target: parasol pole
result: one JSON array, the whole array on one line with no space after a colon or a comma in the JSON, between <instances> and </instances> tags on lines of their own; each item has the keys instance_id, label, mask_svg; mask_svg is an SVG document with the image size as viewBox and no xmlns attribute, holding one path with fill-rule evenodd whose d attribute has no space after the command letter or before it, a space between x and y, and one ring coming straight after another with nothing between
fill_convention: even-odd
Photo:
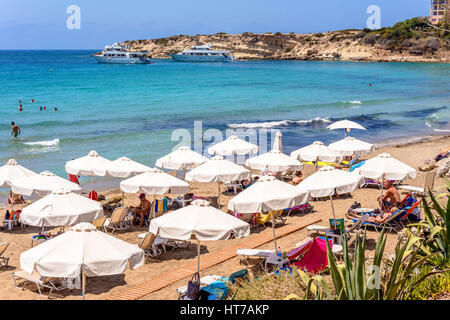
<instances>
[{"instance_id":1,"label":"parasol pole","mask_svg":"<svg viewBox=\"0 0 450 320\"><path fill-rule=\"evenodd\" d=\"M220 181L217 182L218 192L218 204L219 208L217 209L220 209Z\"/></svg>"},{"instance_id":2,"label":"parasol pole","mask_svg":"<svg viewBox=\"0 0 450 320\"><path fill-rule=\"evenodd\" d=\"M197 248L198 262L198 266L197 264L198 268L196 269L199 271L197 271L200 276L200 241L201 240L197 239Z\"/></svg>"},{"instance_id":3,"label":"parasol pole","mask_svg":"<svg viewBox=\"0 0 450 320\"><path fill-rule=\"evenodd\" d=\"M275 223L273 213L274 212L270 211L269 212L271 215L272 225L272 229L274 238L275 252L278 253L278 250L276 236L274 226Z\"/></svg>"},{"instance_id":4,"label":"parasol pole","mask_svg":"<svg viewBox=\"0 0 450 320\"><path fill-rule=\"evenodd\" d=\"M334 220L335 225L336 223L336 219L334 206L333 201L333 194L330 195L331 204L332 212Z\"/></svg>"},{"instance_id":5,"label":"parasol pole","mask_svg":"<svg viewBox=\"0 0 450 320\"><path fill-rule=\"evenodd\" d=\"M86 295L85 291L86 281L86 275L83 268L82 269L82 296L84 301L85 299L85 295Z\"/></svg>"}]
</instances>

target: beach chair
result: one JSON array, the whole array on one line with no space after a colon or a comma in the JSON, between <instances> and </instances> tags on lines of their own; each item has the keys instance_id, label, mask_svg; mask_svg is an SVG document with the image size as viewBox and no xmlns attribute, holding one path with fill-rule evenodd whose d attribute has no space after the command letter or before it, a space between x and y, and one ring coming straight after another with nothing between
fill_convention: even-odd
<instances>
[{"instance_id":1,"label":"beach chair","mask_svg":"<svg viewBox=\"0 0 450 320\"><path fill-rule=\"evenodd\" d=\"M110 219L108 217L104 224L104 229L106 233L109 228L111 230L111 234L113 234L115 230L116 231L121 231L129 229L130 227L131 226L126 223L127 209L129 208L123 207L115 208Z\"/></svg>"},{"instance_id":2,"label":"beach chair","mask_svg":"<svg viewBox=\"0 0 450 320\"><path fill-rule=\"evenodd\" d=\"M92 225L94 225L97 229L98 230L104 230L104 228L103 228L107 219L107 217L105 216L98 218L92 221Z\"/></svg>"},{"instance_id":3,"label":"beach chair","mask_svg":"<svg viewBox=\"0 0 450 320\"><path fill-rule=\"evenodd\" d=\"M243 260L248 267L249 263L250 265L249 258L260 258L265 259L269 257L270 255L274 253L274 250L253 249L237 249L236 253L238 257L243 258Z\"/></svg>"},{"instance_id":4,"label":"beach chair","mask_svg":"<svg viewBox=\"0 0 450 320\"><path fill-rule=\"evenodd\" d=\"M9 245L9 242L5 242L0 244L0 266L4 266L6 267L8 266L9 258L4 256L4 254Z\"/></svg>"},{"instance_id":5,"label":"beach chair","mask_svg":"<svg viewBox=\"0 0 450 320\"><path fill-rule=\"evenodd\" d=\"M110 211L113 212L114 210L115 209L121 206L121 203L123 199L121 196L114 196L116 197L111 197L111 198L100 201L101 202L105 211L106 212Z\"/></svg>"},{"instance_id":6,"label":"beach chair","mask_svg":"<svg viewBox=\"0 0 450 320\"><path fill-rule=\"evenodd\" d=\"M50 278L41 276L35 271L31 274L23 270L17 271L12 273L15 288L19 288L16 280L19 279L23 280L22 290L24 290L26 283L30 282L36 284L37 288L40 295L43 296L42 294L41 287L49 289L48 297L52 292L53 290L58 291L66 289L69 289L68 281L61 279L57 282Z\"/></svg>"},{"instance_id":7,"label":"beach chair","mask_svg":"<svg viewBox=\"0 0 450 320\"><path fill-rule=\"evenodd\" d=\"M430 172L427 172L425 175L423 189L422 187L418 187L407 185L405 185L399 186L399 189L404 190L408 190L408 191L416 193L420 195L426 195L429 191L433 192L434 182L436 173L434 171Z\"/></svg>"},{"instance_id":8,"label":"beach chair","mask_svg":"<svg viewBox=\"0 0 450 320\"><path fill-rule=\"evenodd\" d=\"M138 247L144 251L145 258L146 257L156 257L162 254L163 251L166 252L165 244L166 245L168 241L168 239L156 236L152 233L148 232L150 233L145 234L145 236L142 241L138 243ZM161 246L162 250L158 247Z\"/></svg>"},{"instance_id":9,"label":"beach chair","mask_svg":"<svg viewBox=\"0 0 450 320\"><path fill-rule=\"evenodd\" d=\"M361 187L363 188L372 187L376 188L383 189L383 185L381 182L381 181L374 179L368 179L366 178L363 186ZM401 183L402 185L403 180L390 180L392 186L397 187L395 188L400 188Z\"/></svg>"},{"instance_id":10,"label":"beach chair","mask_svg":"<svg viewBox=\"0 0 450 320\"><path fill-rule=\"evenodd\" d=\"M392 213L381 223L365 221L360 225L359 229L368 227L372 227L378 232L384 228L389 231L393 231L398 232L405 226L401 223L402 219L405 220L419 205L421 201L416 201L411 207L407 207L398 210ZM364 215L365 216L369 217L369 215Z\"/></svg>"},{"instance_id":11,"label":"beach chair","mask_svg":"<svg viewBox=\"0 0 450 320\"><path fill-rule=\"evenodd\" d=\"M263 225L267 223L273 223L274 225L275 226L279 224L283 224L286 222L286 218L284 218L281 216L283 212L283 210L272 210L274 211L270 211L267 213L258 213L258 214L255 221L257 224Z\"/></svg>"},{"instance_id":12,"label":"beach chair","mask_svg":"<svg viewBox=\"0 0 450 320\"><path fill-rule=\"evenodd\" d=\"M306 226L307 232L308 230L308 236L312 232L323 235L323 236L328 237L332 239L334 244L341 244L341 233L336 233L334 232L340 228L334 229L327 226L314 225ZM353 224L347 229L345 229L345 235L347 238L347 240L351 238L354 232L360 229L361 225L369 218L369 215L362 215L358 219L350 220L346 220ZM334 220L333 218L329 220ZM340 218L336 220L341 220Z\"/></svg>"},{"instance_id":13,"label":"beach chair","mask_svg":"<svg viewBox=\"0 0 450 320\"><path fill-rule=\"evenodd\" d=\"M301 215L312 212L313 208L313 206L308 202L299 206L294 207L283 210L283 213L287 213L286 217L288 217L292 214L296 214Z\"/></svg>"}]
</instances>

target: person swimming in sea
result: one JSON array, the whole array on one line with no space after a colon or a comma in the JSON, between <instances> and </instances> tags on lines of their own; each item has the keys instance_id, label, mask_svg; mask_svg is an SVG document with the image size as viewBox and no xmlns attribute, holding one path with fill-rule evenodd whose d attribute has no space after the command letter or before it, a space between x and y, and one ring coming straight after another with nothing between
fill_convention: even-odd
<instances>
[{"instance_id":1,"label":"person swimming in sea","mask_svg":"<svg viewBox=\"0 0 450 320\"><path fill-rule=\"evenodd\" d=\"M54 111L58 111L57 106L56 108L55 106Z\"/></svg>"},{"instance_id":2,"label":"person swimming in sea","mask_svg":"<svg viewBox=\"0 0 450 320\"><path fill-rule=\"evenodd\" d=\"M21 104L19 107L19 111L23 111L23 108Z\"/></svg>"},{"instance_id":3,"label":"person swimming in sea","mask_svg":"<svg viewBox=\"0 0 450 320\"><path fill-rule=\"evenodd\" d=\"M11 122L12 128L11 135L13 135L16 139L21 133L21 131L18 125L17 125L13 122Z\"/></svg>"},{"instance_id":4,"label":"person swimming in sea","mask_svg":"<svg viewBox=\"0 0 450 320\"><path fill-rule=\"evenodd\" d=\"M44 110L43 109L42 105L41 107L40 105L40 111Z\"/></svg>"}]
</instances>

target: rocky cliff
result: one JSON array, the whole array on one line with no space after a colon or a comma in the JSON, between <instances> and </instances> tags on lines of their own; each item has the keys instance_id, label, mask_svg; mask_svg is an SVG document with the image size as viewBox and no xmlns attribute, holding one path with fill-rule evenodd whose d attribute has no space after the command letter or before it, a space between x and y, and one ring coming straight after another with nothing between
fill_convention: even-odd
<instances>
[{"instance_id":1,"label":"rocky cliff","mask_svg":"<svg viewBox=\"0 0 450 320\"><path fill-rule=\"evenodd\" d=\"M294 34L271 33L259 34L252 33L234 34L219 33L211 35L197 35L193 36L179 35L158 39L127 41L123 43L129 45L132 50L146 50L152 58L170 58L169 54L179 52L192 46L210 43L214 49L227 50L231 51L234 56L240 59L310 60L376 61L384 62L393 61L432 62L450 62L450 37L447 25L442 25L437 28L429 25L425 19L415 18L397 24L393 27L376 30L346 30L312 34Z\"/></svg>"}]
</instances>

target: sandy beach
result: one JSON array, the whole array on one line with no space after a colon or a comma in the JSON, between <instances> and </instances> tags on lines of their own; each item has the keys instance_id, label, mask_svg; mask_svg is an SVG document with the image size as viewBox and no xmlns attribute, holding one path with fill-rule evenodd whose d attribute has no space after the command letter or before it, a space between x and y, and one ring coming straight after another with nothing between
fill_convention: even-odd
<instances>
[{"instance_id":1,"label":"sandy beach","mask_svg":"<svg viewBox=\"0 0 450 320\"><path fill-rule=\"evenodd\" d=\"M181 265L195 262L197 258L197 249L194 241L187 249L176 249L170 254L170 250L157 258L148 258L145 265L133 271L128 270L122 275L92 278L88 278L86 299L105 299L110 295L124 289L127 286L141 283L149 279L163 274ZM25 290L16 289L10 273L20 269L20 254L31 247L31 237L39 232L38 228L23 228L17 227L10 231L6 229L0 233L0 242L8 241L10 245L4 255L10 258L9 267L0 267L0 285L3 289L0 293L0 299L47 299L47 297L40 297L34 285L27 286ZM372 152L367 158L372 157L380 153L385 152L415 168L423 164L425 159L433 159L442 149L450 149L450 137L434 137L429 140L410 144L399 143L392 145L388 143ZM379 189L366 188L353 192L350 197L336 199L334 203L336 211L337 218L343 218L349 207L356 201L360 202L363 207L377 207L376 197L381 193ZM292 216L288 217L286 224L276 229L277 232L290 225L302 224L306 220L314 218L322 219L321 225L328 226L328 219L332 217L329 201L311 201L314 211L303 216ZM202 271L201 276L212 274L227 276L236 271L245 267L240 263L240 259L235 257L220 264ZM145 299L177 299L176 288L187 284L188 277L142 298ZM201 254L216 252L230 246L238 244L243 239L234 239L221 241L202 242ZM284 250L289 250L297 243L306 238L308 232L304 229L279 239L277 244ZM200 196L216 195L216 184L191 183L191 192ZM137 234L147 231L145 227L141 229L135 227L130 231L113 233L116 237L133 244L138 244ZM80 290L64 290L50 296L59 299L81 299ZM369 256L373 255L378 233L374 231L369 231L367 245ZM403 183L416 186L423 186L425 172L418 171L417 177L413 179L407 179ZM393 253L397 238L396 234L391 233L388 237L386 254ZM271 227L261 227L252 228L252 233L247 239L259 234L272 232ZM137 195L126 195L125 206L138 204ZM234 195L222 194L221 198L222 210L226 211L227 203ZM303 171L305 178L315 171L313 166L306 165ZM101 191L107 197L120 193L118 189ZM435 189L445 184L444 178L435 177ZM273 249L273 241L260 247L264 249ZM0 215L4 214L7 208L0 208Z\"/></svg>"}]
</instances>

